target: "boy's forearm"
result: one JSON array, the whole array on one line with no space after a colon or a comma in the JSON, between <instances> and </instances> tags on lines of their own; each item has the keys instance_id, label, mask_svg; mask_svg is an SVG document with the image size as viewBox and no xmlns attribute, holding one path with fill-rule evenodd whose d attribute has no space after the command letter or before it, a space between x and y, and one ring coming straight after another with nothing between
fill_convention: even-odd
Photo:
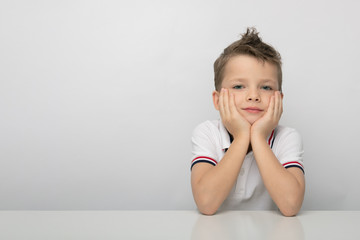
<instances>
[{"instance_id":1,"label":"boy's forearm","mask_svg":"<svg viewBox=\"0 0 360 240\"><path fill-rule=\"evenodd\" d=\"M240 170L247 152L250 140L249 141L249 137L242 137L244 138L234 139L234 140L224 156L217 166L207 171L197 184L198 193L196 194L197 198L196 200L198 207L201 212L207 212L210 214L214 214L218 209L227 197L234 185L237 179Z\"/></svg>"},{"instance_id":2,"label":"boy's forearm","mask_svg":"<svg viewBox=\"0 0 360 240\"><path fill-rule=\"evenodd\" d=\"M264 138L259 136L251 136L251 143L253 152L261 175L264 183L270 195L280 210L284 215L289 216L296 215L301 207L304 195L304 187L293 174L283 167L276 157L272 151L270 147Z\"/></svg>"}]
</instances>

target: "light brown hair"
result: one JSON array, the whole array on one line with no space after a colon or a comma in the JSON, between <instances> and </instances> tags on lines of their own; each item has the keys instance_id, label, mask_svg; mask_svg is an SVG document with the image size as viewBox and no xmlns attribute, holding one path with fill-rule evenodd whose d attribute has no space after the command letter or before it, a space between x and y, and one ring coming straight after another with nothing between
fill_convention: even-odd
<instances>
[{"instance_id":1,"label":"light brown hair","mask_svg":"<svg viewBox=\"0 0 360 240\"><path fill-rule=\"evenodd\" d=\"M273 64L277 67L278 71L278 82L280 92L282 88L282 72L281 67L282 63L280 54L271 46L263 42L261 38L258 36L259 34L255 28L247 28L247 31L242 36L240 40L236 41L224 49L223 53L218 57L214 63L214 72L215 90L220 91L223 78L224 71L226 64L232 57L240 55L247 55L252 56L259 60L264 62L268 62Z\"/></svg>"}]
</instances>

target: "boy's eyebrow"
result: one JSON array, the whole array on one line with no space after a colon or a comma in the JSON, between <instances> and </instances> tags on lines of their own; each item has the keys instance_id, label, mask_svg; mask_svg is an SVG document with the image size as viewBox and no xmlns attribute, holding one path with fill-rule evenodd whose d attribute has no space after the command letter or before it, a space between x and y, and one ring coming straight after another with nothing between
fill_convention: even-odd
<instances>
[{"instance_id":1,"label":"boy's eyebrow","mask_svg":"<svg viewBox=\"0 0 360 240\"><path fill-rule=\"evenodd\" d=\"M236 82L246 81L248 79L242 78L235 78L233 79L229 79L231 80L229 81Z\"/></svg>"},{"instance_id":2,"label":"boy's eyebrow","mask_svg":"<svg viewBox=\"0 0 360 240\"><path fill-rule=\"evenodd\" d=\"M244 78L234 78L229 80L232 82L237 82L248 81L248 79ZM272 83L276 83L276 80L270 79L261 79L261 81L260 79L261 83L266 83L270 82Z\"/></svg>"},{"instance_id":3,"label":"boy's eyebrow","mask_svg":"<svg viewBox=\"0 0 360 240\"><path fill-rule=\"evenodd\" d=\"M264 84L265 83L269 82L274 83L275 82L276 84L276 80L270 79L265 79L261 80Z\"/></svg>"}]
</instances>

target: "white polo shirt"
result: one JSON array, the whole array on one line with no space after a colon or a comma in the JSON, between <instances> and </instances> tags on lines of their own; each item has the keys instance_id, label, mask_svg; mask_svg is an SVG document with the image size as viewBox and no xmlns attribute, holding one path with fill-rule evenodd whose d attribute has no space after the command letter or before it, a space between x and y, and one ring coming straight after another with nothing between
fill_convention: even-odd
<instances>
[{"instance_id":1,"label":"white polo shirt","mask_svg":"<svg viewBox=\"0 0 360 240\"><path fill-rule=\"evenodd\" d=\"M220 209L235 210L273 210L278 209L271 198L263 182L252 151L246 155L243 163L236 183L229 195L222 205ZM231 143L230 135L220 120L207 121L197 126L193 132L192 139L192 157L191 168L196 164L200 162L205 162L215 166L220 162ZM300 134L294 129L278 125L272 132L268 138L267 141L278 160L285 168L298 167L304 172L303 161L303 147Z\"/></svg>"}]
</instances>

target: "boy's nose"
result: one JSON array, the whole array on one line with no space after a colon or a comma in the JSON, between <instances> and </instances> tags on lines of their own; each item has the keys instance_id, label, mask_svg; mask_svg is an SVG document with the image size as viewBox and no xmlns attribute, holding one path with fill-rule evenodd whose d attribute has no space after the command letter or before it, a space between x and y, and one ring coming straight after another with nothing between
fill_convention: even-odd
<instances>
[{"instance_id":1,"label":"boy's nose","mask_svg":"<svg viewBox=\"0 0 360 240\"><path fill-rule=\"evenodd\" d=\"M248 97L248 101L251 101L260 102L260 98L258 97Z\"/></svg>"},{"instance_id":2,"label":"boy's nose","mask_svg":"<svg viewBox=\"0 0 360 240\"><path fill-rule=\"evenodd\" d=\"M247 101L251 101L260 102L260 96L258 94L254 93L250 94L247 96Z\"/></svg>"}]
</instances>

